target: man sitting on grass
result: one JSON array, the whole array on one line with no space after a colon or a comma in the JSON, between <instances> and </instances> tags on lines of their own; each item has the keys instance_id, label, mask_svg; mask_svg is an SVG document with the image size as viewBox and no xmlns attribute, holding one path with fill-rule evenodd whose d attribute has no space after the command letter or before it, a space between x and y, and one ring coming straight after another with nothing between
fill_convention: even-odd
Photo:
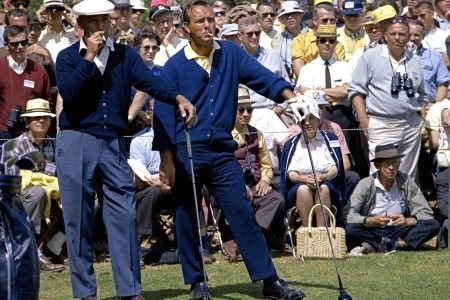
<instances>
[{"instance_id":1,"label":"man sitting on grass","mask_svg":"<svg viewBox=\"0 0 450 300\"><path fill-rule=\"evenodd\" d=\"M392 144L378 145L375 149L375 156L372 160L377 168L376 172L360 181L352 195L349 204L344 211L347 216L346 232L348 249L358 246L351 251L351 255L356 256L373 251L388 252L407 247L415 250L423 243L435 236L439 230L439 223L433 219L433 213L420 190L412 178L405 174L398 171L402 155L398 153L396 146Z\"/></svg>"}]
</instances>

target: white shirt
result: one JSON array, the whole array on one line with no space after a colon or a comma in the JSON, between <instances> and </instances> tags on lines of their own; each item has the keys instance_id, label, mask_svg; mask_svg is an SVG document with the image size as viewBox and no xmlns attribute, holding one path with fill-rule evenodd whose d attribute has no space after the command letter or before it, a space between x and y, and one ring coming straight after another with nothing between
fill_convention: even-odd
<instances>
[{"instance_id":1,"label":"white shirt","mask_svg":"<svg viewBox=\"0 0 450 300\"><path fill-rule=\"evenodd\" d=\"M69 30L63 30L59 33L53 32L49 32L47 27L41 33L40 38L39 36L38 44L49 51L52 58L55 63L56 59L60 51L68 47L73 44L76 40L75 33L73 29Z\"/></svg>"},{"instance_id":2,"label":"white shirt","mask_svg":"<svg viewBox=\"0 0 450 300\"><path fill-rule=\"evenodd\" d=\"M406 210L406 205L401 196L396 180L394 178L394 183L389 191L386 191L379 178L379 173L377 173L374 181L376 189L376 202L374 207L369 214L369 216L385 215L389 216L395 213L400 213L404 214ZM392 220L391 222L387 225L392 225Z\"/></svg>"},{"instance_id":3,"label":"white shirt","mask_svg":"<svg viewBox=\"0 0 450 300\"><path fill-rule=\"evenodd\" d=\"M180 39L179 37L175 36L173 36L172 41L167 47L162 45L161 43L160 48L160 49L156 55L155 54L154 62L156 65L163 66L167 61L167 60L188 44L188 41L184 39Z\"/></svg>"},{"instance_id":4,"label":"white shirt","mask_svg":"<svg viewBox=\"0 0 450 300\"><path fill-rule=\"evenodd\" d=\"M18 64L12 59L10 55L8 55L7 60L8 58L8 63L11 69L19 75L23 73L27 65L27 59L25 59L22 63Z\"/></svg>"},{"instance_id":5,"label":"white shirt","mask_svg":"<svg viewBox=\"0 0 450 300\"><path fill-rule=\"evenodd\" d=\"M445 41L449 34L449 33L437 27L428 32L422 42L425 48L432 49L439 51L442 54L446 53L446 46Z\"/></svg>"},{"instance_id":6,"label":"white shirt","mask_svg":"<svg viewBox=\"0 0 450 300\"><path fill-rule=\"evenodd\" d=\"M254 127L263 132L265 143L269 152L272 162L274 170L279 170L278 147L290 134L287 128L278 116L270 109L261 108L253 110L253 113L250 121L250 125Z\"/></svg>"},{"instance_id":7,"label":"white shirt","mask_svg":"<svg viewBox=\"0 0 450 300\"><path fill-rule=\"evenodd\" d=\"M130 159L137 159L143 163L151 175L155 175L159 174L160 159L160 155L159 151L152 151L152 144L154 136L154 132L152 128L151 128L146 132L133 138L130 145Z\"/></svg>"},{"instance_id":8,"label":"white shirt","mask_svg":"<svg viewBox=\"0 0 450 300\"><path fill-rule=\"evenodd\" d=\"M327 173L331 166L335 165L335 162L332 157L328 149L324 138L321 132L317 129L316 137L310 140L310 144L309 144L316 173ZM312 169L306 145L302 136L297 145L290 164L288 167L288 171L296 171L301 175L305 175L312 174Z\"/></svg>"},{"instance_id":9,"label":"white shirt","mask_svg":"<svg viewBox=\"0 0 450 300\"><path fill-rule=\"evenodd\" d=\"M441 113L445 108L450 109L450 100L445 99L440 102L438 102L432 105L427 113L425 127L434 130L439 131L439 147L436 155L437 161L439 167L448 167L448 163L450 160L450 148L449 144L450 134L450 128L446 127L443 127L441 119Z\"/></svg>"},{"instance_id":10,"label":"white shirt","mask_svg":"<svg viewBox=\"0 0 450 300\"><path fill-rule=\"evenodd\" d=\"M103 76L106 66L109 56L110 51L114 51L114 45L112 40L109 36L106 40L105 46L103 47L101 52L99 55L94 58L94 62L98 68ZM82 38L80 41L80 51L83 49L87 49L87 47L84 42Z\"/></svg>"},{"instance_id":11,"label":"white shirt","mask_svg":"<svg viewBox=\"0 0 450 300\"><path fill-rule=\"evenodd\" d=\"M325 61L319 56L312 61L301 68L297 82L296 87L301 87L315 89L319 89L325 88ZM334 88L350 82L352 81L351 74L351 69L349 63L341 61L333 57L329 61L329 67L331 79L331 88ZM340 102L341 104L349 105L348 100Z\"/></svg>"},{"instance_id":12,"label":"white shirt","mask_svg":"<svg viewBox=\"0 0 450 300\"><path fill-rule=\"evenodd\" d=\"M274 28L268 33L267 33L262 30L261 32L259 45L262 47L267 48L272 48L272 42L273 38L277 35L278 31Z\"/></svg>"}]
</instances>

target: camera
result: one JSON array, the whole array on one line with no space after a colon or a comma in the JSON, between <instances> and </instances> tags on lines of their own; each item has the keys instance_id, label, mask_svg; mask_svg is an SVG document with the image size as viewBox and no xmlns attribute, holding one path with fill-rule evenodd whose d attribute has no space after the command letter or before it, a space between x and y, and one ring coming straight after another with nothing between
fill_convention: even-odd
<instances>
[{"instance_id":1,"label":"camera","mask_svg":"<svg viewBox=\"0 0 450 300\"><path fill-rule=\"evenodd\" d=\"M253 176L255 173L255 169L250 165L246 165L242 167L244 176L245 179L253 177Z\"/></svg>"},{"instance_id":2,"label":"camera","mask_svg":"<svg viewBox=\"0 0 450 300\"><path fill-rule=\"evenodd\" d=\"M397 95L398 95L400 90L402 90L406 91L407 97L411 98L415 95L414 91L413 82L411 78L410 79L408 73L404 73L402 76L399 72L396 72L393 76L391 82L391 94L396 96Z\"/></svg>"},{"instance_id":3,"label":"camera","mask_svg":"<svg viewBox=\"0 0 450 300\"><path fill-rule=\"evenodd\" d=\"M65 8L64 6L56 5L50 5L52 6L47 6L46 8L46 12L48 13L61 12L65 12Z\"/></svg>"},{"instance_id":4,"label":"camera","mask_svg":"<svg viewBox=\"0 0 450 300\"><path fill-rule=\"evenodd\" d=\"M23 120L20 117L23 112L22 108L20 105L16 105L16 107L11 109L9 113L8 118L7 124L8 130L11 134L16 135L21 132L25 129L25 124Z\"/></svg>"}]
</instances>

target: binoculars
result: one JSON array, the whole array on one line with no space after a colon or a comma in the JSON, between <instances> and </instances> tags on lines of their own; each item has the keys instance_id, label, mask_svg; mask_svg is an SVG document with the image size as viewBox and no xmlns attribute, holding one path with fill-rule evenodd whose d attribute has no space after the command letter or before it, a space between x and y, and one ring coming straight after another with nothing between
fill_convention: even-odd
<instances>
[{"instance_id":1,"label":"binoculars","mask_svg":"<svg viewBox=\"0 0 450 300\"><path fill-rule=\"evenodd\" d=\"M391 82L391 94L394 95L398 95L400 90L405 90L407 95L407 97L411 98L415 95L414 91L413 82L412 80L406 72L402 75L398 72L396 72L393 76Z\"/></svg>"}]
</instances>

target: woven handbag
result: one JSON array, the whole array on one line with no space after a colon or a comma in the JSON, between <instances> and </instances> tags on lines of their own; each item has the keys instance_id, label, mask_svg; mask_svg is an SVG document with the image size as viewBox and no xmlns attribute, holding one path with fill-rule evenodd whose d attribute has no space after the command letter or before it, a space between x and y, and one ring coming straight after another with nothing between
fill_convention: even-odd
<instances>
[{"instance_id":1,"label":"woven handbag","mask_svg":"<svg viewBox=\"0 0 450 300\"><path fill-rule=\"evenodd\" d=\"M332 259L332 253L326 231L326 227L312 227L312 216L316 207L320 206L320 204L316 204L312 208L309 215L308 227L302 227L297 230L297 253L298 257L314 259ZM330 232L332 243L336 258L341 259L346 258L346 246L345 229L338 227L336 229L336 219L328 207L324 206L325 211L330 215Z\"/></svg>"}]
</instances>

